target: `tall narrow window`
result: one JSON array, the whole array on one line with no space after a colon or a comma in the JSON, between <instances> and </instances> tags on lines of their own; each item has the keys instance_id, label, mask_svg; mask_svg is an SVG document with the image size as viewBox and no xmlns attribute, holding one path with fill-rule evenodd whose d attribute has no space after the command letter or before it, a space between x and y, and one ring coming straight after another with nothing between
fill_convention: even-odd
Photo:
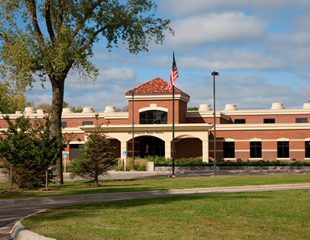
<instances>
[{"instance_id":1,"label":"tall narrow window","mask_svg":"<svg viewBox=\"0 0 310 240\"><path fill-rule=\"evenodd\" d=\"M69 147L69 159L71 160L79 158L80 154L80 152L82 149L84 145L82 144L70 144Z\"/></svg>"},{"instance_id":2,"label":"tall narrow window","mask_svg":"<svg viewBox=\"0 0 310 240\"><path fill-rule=\"evenodd\" d=\"M251 142L250 143L250 158L261 158L262 156L262 142L257 141L253 142L255 141Z\"/></svg>"},{"instance_id":3,"label":"tall narrow window","mask_svg":"<svg viewBox=\"0 0 310 240\"><path fill-rule=\"evenodd\" d=\"M305 141L305 156L306 158L310 158L310 141Z\"/></svg>"},{"instance_id":4,"label":"tall narrow window","mask_svg":"<svg viewBox=\"0 0 310 240\"><path fill-rule=\"evenodd\" d=\"M235 156L235 142L224 142L223 149L224 147L223 157L226 158L234 158Z\"/></svg>"},{"instance_id":5,"label":"tall narrow window","mask_svg":"<svg viewBox=\"0 0 310 240\"><path fill-rule=\"evenodd\" d=\"M277 144L277 157L280 158L289 158L289 142L287 141L278 141Z\"/></svg>"}]
</instances>

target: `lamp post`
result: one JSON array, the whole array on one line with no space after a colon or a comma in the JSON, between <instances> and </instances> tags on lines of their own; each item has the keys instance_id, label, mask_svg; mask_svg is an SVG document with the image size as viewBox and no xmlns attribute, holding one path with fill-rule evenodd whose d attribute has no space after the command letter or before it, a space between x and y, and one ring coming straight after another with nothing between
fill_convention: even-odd
<instances>
[{"instance_id":1,"label":"lamp post","mask_svg":"<svg viewBox=\"0 0 310 240\"><path fill-rule=\"evenodd\" d=\"M213 130L214 128L213 136L213 140L214 162L213 160L214 175L216 175L216 112L215 95L215 77L220 75L219 74L219 73L215 71L214 70L211 74L213 78Z\"/></svg>"}]
</instances>

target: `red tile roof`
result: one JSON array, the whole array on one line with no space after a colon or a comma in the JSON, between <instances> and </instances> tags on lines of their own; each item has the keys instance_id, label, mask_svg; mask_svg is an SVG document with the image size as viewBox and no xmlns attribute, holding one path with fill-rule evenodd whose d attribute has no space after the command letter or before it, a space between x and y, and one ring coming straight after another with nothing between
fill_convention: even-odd
<instances>
[{"instance_id":1,"label":"red tile roof","mask_svg":"<svg viewBox=\"0 0 310 240\"><path fill-rule=\"evenodd\" d=\"M139 86L133 89L135 95L169 95L167 94L171 95L172 94L172 90L169 90L168 87L168 82L158 77ZM187 94L179 89L180 88L175 87L175 93L178 94L184 94L188 96L188 94ZM127 92L126 93L125 95L131 95L131 90Z\"/></svg>"}]
</instances>

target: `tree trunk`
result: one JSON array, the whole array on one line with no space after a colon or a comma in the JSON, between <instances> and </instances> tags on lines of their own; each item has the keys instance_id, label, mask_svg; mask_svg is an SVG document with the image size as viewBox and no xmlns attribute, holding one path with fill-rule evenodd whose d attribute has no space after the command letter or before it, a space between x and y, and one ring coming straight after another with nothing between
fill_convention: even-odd
<instances>
[{"instance_id":1,"label":"tree trunk","mask_svg":"<svg viewBox=\"0 0 310 240\"><path fill-rule=\"evenodd\" d=\"M48 189L48 169L46 169L45 174L45 188Z\"/></svg>"},{"instance_id":2,"label":"tree trunk","mask_svg":"<svg viewBox=\"0 0 310 240\"><path fill-rule=\"evenodd\" d=\"M60 137L61 138L62 137L61 124L61 120L63 104L64 90L64 80L61 81L51 80L52 86L52 101L51 122L51 132L52 136ZM62 149L59 149L59 157L57 161L57 171L59 179L60 184L63 184L63 174L62 153Z\"/></svg>"},{"instance_id":3,"label":"tree trunk","mask_svg":"<svg viewBox=\"0 0 310 240\"><path fill-rule=\"evenodd\" d=\"M96 183L97 188L99 186L98 179L98 173L96 170L95 173L94 179Z\"/></svg>"}]
</instances>

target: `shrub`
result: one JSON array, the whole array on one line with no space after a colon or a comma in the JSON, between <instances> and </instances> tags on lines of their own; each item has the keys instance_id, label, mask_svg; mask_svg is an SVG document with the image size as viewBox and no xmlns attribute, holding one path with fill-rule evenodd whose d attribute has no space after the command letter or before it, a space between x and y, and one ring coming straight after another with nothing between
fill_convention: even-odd
<instances>
[{"instance_id":1,"label":"shrub","mask_svg":"<svg viewBox=\"0 0 310 240\"><path fill-rule=\"evenodd\" d=\"M178 158L180 159L175 159L175 166L207 166L208 164L209 163L204 163L201 158ZM149 157L148 160L154 162L155 166L171 166L172 164L172 159L168 158L167 160L165 157L154 156L156 157Z\"/></svg>"},{"instance_id":2,"label":"shrub","mask_svg":"<svg viewBox=\"0 0 310 240\"><path fill-rule=\"evenodd\" d=\"M132 158L127 158L126 163L126 171L136 170L139 171L146 171L147 159L141 158L135 158L134 163L134 169L133 166ZM119 161L115 169L119 171L123 171L124 169L124 164L123 160L119 160Z\"/></svg>"},{"instance_id":3,"label":"shrub","mask_svg":"<svg viewBox=\"0 0 310 240\"><path fill-rule=\"evenodd\" d=\"M273 161L265 161L262 160L258 161L235 161L237 162L230 161L226 161L217 163L217 166L310 166L310 162L292 161L281 161L277 160Z\"/></svg>"},{"instance_id":4,"label":"shrub","mask_svg":"<svg viewBox=\"0 0 310 240\"><path fill-rule=\"evenodd\" d=\"M216 165L220 167L221 166L229 166L233 167L242 166L310 166L310 162L292 161L278 161L280 160L272 161L262 161L264 160L256 161L244 161L238 160L236 161L227 161L217 162ZM213 166L213 162L205 163L207 162L202 162L202 158L181 158L179 159L175 159L175 166ZM157 166L172 166L172 161L173 160L162 157L154 156L156 157L150 157L149 156L148 161L153 161L156 167Z\"/></svg>"}]
</instances>

